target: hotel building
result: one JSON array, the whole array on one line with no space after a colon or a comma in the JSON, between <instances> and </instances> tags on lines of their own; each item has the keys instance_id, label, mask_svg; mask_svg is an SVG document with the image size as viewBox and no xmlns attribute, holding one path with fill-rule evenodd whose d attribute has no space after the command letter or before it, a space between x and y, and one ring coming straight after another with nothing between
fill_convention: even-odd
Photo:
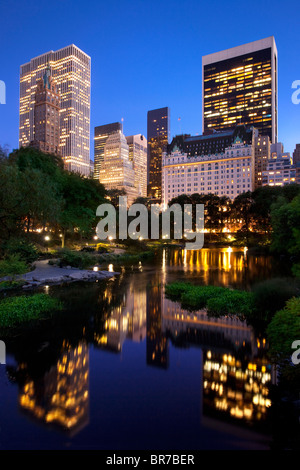
<instances>
[{"instance_id":1,"label":"hotel building","mask_svg":"<svg viewBox=\"0 0 300 470\"><path fill-rule=\"evenodd\" d=\"M158 203L161 199L162 158L162 154L169 142L170 136L170 111L168 107L152 110L147 112L147 131L148 153L148 197L155 199Z\"/></svg>"},{"instance_id":2,"label":"hotel building","mask_svg":"<svg viewBox=\"0 0 300 470\"><path fill-rule=\"evenodd\" d=\"M258 130L241 126L233 130L207 135L191 137L183 137L181 143L179 138L174 138L172 144L168 147L168 151L163 155L162 172L162 204L165 209L171 199L182 194L191 195L195 193L202 194L215 194L219 196L225 196L233 200L237 195L254 190L255 174L254 155L255 139L258 135Z\"/></svg>"},{"instance_id":3,"label":"hotel building","mask_svg":"<svg viewBox=\"0 0 300 470\"><path fill-rule=\"evenodd\" d=\"M110 135L107 140L104 149L104 159L100 169L100 173L99 180L105 187L108 190L114 189L125 190L127 197L127 202L130 206L136 198L138 194L134 184L135 184L135 176L133 167L133 163L129 158L129 147L127 143L126 138L122 132L118 131Z\"/></svg>"},{"instance_id":4,"label":"hotel building","mask_svg":"<svg viewBox=\"0 0 300 470\"><path fill-rule=\"evenodd\" d=\"M32 59L27 63L20 66L20 112L19 135L19 146L27 147L35 137L35 128L34 113L38 81L43 77L48 66L51 68L52 76L56 83L60 97L60 135L59 152L63 158L66 170L77 172L88 177L90 173L90 87L91 61L90 57L73 44L59 50L48 52Z\"/></svg>"},{"instance_id":5,"label":"hotel building","mask_svg":"<svg viewBox=\"0 0 300 470\"><path fill-rule=\"evenodd\" d=\"M104 157L104 147L107 140L110 135L115 132L119 131L123 132L123 127L122 123L117 122L95 127L94 130L94 168L93 179L99 180L101 164L103 163Z\"/></svg>"},{"instance_id":6,"label":"hotel building","mask_svg":"<svg viewBox=\"0 0 300 470\"><path fill-rule=\"evenodd\" d=\"M247 126L251 125L258 129L260 135L268 135L272 143L277 143L277 82L277 50L274 37L272 36L267 38L256 41L204 56L202 58L202 128L204 133L208 130L220 131L241 124Z\"/></svg>"},{"instance_id":7,"label":"hotel building","mask_svg":"<svg viewBox=\"0 0 300 470\"><path fill-rule=\"evenodd\" d=\"M147 140L143 135L139 134L137 135L127 136L126 138L129 149L129 160L133 163L133 167L135 176L135 182L134 184L137 190L138 196L143 197L147 197Z\"/></svg>"}]
</instances>

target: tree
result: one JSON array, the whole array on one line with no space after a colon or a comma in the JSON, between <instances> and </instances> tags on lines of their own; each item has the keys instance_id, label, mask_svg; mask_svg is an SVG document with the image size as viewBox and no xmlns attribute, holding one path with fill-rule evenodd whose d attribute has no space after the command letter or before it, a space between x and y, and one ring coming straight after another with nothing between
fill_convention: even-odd
<instances>
[{"instance_id":1,"label":"tree","mask_svg":"<svg viewBox=\"0 0 300 470\"><path fill-rule=\"evenodd\" d=\"M65 239L67 234L77 232L83 235L90 235L96 226L96 210L99 205L105 202L105 191L104 186L95 180L85 178L77 173L62 172L60 176L60 189L63 202L61 210L58 219L58 226L62 233L62 248L65 244Z\"/></svg>"},{"instance_id":2,"label":"tree","mask_svg":"<svg viewBox=\"0 0 300 470\"><path fill-rule=\"evenodd\" d=\"M252 194L249 190L249 192L243 193L237 196L234 200L232 204L232 217L236 220L240 220L242 225L241 229L241 233L245 234L245 240L248 246L249 242L249 236L250 228L252 220L252 211L253 199Z\"/></svg>"}]
</instances>

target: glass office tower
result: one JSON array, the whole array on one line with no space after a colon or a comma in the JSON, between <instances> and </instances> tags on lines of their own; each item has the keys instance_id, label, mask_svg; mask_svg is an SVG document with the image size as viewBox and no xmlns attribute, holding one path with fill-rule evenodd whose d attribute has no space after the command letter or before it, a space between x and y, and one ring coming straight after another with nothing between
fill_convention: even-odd
<instances>
[{"instance_id":1,"label":"glass office tower","mask_svg":"<svg viewBox=\"0 0 300 470\"><path fill-rule=\"evenodd\" d=\"M110 135L114 133L119 131L123 132L123 128L122 123L117 122L95 127L94 132L94 171L93 178L99 181L100 173L101 163L103 163L104 155L104 147L107 140Z\"/></svg>"},{"instance_id":2,"label":"glass office tower","mask_svg":"<svg viewBox=\"0 0 300 470\"><path fill-rule=\"evenodd\" d=\"M202 126L203 132L232 128L239 124L252 125L259 130L259 134L268 136L273 143L277 141L278 132L277 127L277 51L274 36L219 52L204 56L202 60Z\"/></svg>"},{"instance_id":3,"label":"glass office tower","mask_svg":"<svg viewBox=\"0 0 300 470\"><path fill-rule=\"evenodd\" d=\"M161 168L162 162L162 153L168 144L170 139L170 111L168 107L152 110L147 112L147 131L148 153L148 197L155 199L158 203L161 199L161 190L162 184L161 180L162 176Z\"/></svg>"}]
</instances>

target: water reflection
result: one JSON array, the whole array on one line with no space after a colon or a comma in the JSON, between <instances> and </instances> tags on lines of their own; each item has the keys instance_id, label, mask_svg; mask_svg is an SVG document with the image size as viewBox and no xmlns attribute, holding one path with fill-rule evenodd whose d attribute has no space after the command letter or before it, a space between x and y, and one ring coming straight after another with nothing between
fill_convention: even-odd
<instances>
[{"instance_id":1,"label":"water reflection","mask_svg":"<svg viewBox=\"0 0 300 470\"><path fill-rule=\"evenodd\" d=\"M44 424L52 424L54 428L62 429L68 432L68 435L73 436L88 424L89 420L89 352L87 344L80 342L76 348L72 347L68 342L64 341L62 345L62 351L57 363L50 368L42 377L36 378L31 378L26 371L28 365L21 362L16 371L16 378L20 374L26 377L24 384L20 386L19 395L19 404L21 411L26 413L31 417Z\"/></svg>"},{"instance_id":2,"label":"water reflection","mask_svg":"<svg viewBox=\"0 0 300 470\"><path fill-rule=\"evenodd\" d=\"M144 364L145 368L149 367L166 371L180 383L180 375L176 376L176 367L171 361L173 348L200 352L199 375L201 379L201 387L195 391L201 412L199 423L205 418L212 416L222 422L228 419L253 424L266 421L271 403L269 388L273 378L273 371L266 357L267 347L265 337L257 338L253 328L237 318L222 317L216 318L209 316L205 310L191 311L183 309L179 303L169 300L164 293L164 283L174 280L174 273L182 268L184 279L199 283L224 285L233 284L242 285L245 279L245 270L249 273L246 279L251 283L260 268L265 272L271 267L270 260L262 260L248 254L247 250L202 250L198 252L185 250L163 251L159 266L137 266L137 272L122 270L121 274L111 282L85 285L82 289L82 303L77 299L78 289L75 285L67 288L64 295L69 301L70 318L77 318L74 323L67 321L62 327L55 325L49 345L52 349L51 362L43 363L36 349L26 358L16 345L10 348L10 354L14 356L17 363L13 370L9 369L10 376L19 386L18 400L21 411L39 423L63 430L71 437L91 425L89 417L90 409L89 370L91 348L100 354L104 351L121 354L126 341L143 346ZM127 371L134 383L136 370L133 359ZM51 287L53 293L63 297L62 290L56 287ZM105 361L105 356L94 356L94 361ZM150 403L156 396L150 395L144 399ZM113 410L116 396L112 396L110 405ZM94 392L98 394L102 387L100 382ZM180 405L183 412L188 395ZM131 391L120 390L120 397ZM178 403L174 388L174 403ZM96 405L101 408L101 400Z\"/></svg>"}]
</instances>

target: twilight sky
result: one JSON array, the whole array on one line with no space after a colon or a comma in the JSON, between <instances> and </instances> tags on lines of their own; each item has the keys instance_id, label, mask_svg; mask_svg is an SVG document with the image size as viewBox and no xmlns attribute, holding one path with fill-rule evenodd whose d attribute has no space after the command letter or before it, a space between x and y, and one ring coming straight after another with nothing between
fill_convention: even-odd
<instances>
[{"instance_id":1,"label":"twilight sky","mask_svg":"<svg viewBox=\"0 0 300 470\"><path fill-rule=\"evenodd\" d=\"M0 31L0 79L6 82L6 105L0 105L0 145L7 145L10 149L18 147L19 102L19 66L34 57L51 50L56 50L73 43L91 56L91 158L93 158L93 127L124 119L124 135L147 134L147 110L169 106L171 113L171 137L181 132L193 134L202 133L201 104L202 56L225 49L273 35L277 44L279 73L278 77L279 141L283 142L285 151L293 152L296 143L300 143L300 105L292 104L292 82L300 79L300 44L299 40L300 10L299 0L252 0L252 2L204 0L52 0L1 0L0 7L1 26Z\"/></svg>"}]
</instances>

